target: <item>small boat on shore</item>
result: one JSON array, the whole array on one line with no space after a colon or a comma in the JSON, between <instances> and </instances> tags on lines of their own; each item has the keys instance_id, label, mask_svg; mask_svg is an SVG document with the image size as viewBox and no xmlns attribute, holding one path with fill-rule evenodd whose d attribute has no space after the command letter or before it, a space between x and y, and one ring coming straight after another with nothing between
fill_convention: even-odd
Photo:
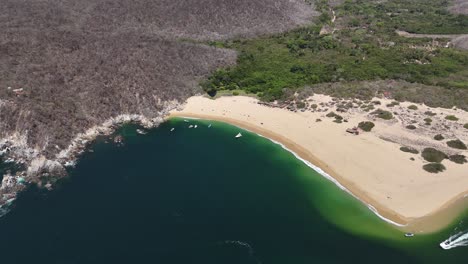
<instances>
[{"instance_id":1,"label":"small boat on shore","mask_svg":"<svg viewBox=\"0 0 468 264\"><path fill-rule=\"evenodd\" d=\"M208 127L209 128L213 125L211 124L209 124Z\"/></svg>"},{"instance_id":2,"label":"small boat on shore","mask_svg":"<svg viewBox=\"0 0 468 264\"><path fill-rule=\"evenodd\" d=\"M183 121L188 123L189 121L185 119L185 120Z\"/></svg>"},{"instance_id":3,"label":"small boat on shore","mask_svg":"<svg viewBox=\"0 0 468 264\"><path fill-rule=\"evenodd\" d=\"M414 233L405 233L404 236L407 237L414 237Z\"/></svg>"},{"instance_id":4,"label":"small boat on shore","mask_svg":"<svg viewBox=\"0 0 468 264\"><path fill-rule=\"evenodd\" d=\"M243 136L242 135L240 132L235 136L235 138L239 138Z\"/></svg>"}]
</instances>

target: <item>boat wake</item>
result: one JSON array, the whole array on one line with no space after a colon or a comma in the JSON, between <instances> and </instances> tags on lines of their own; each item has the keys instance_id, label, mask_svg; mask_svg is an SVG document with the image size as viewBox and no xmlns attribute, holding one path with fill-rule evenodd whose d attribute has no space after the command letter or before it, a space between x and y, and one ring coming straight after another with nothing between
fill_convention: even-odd
<instances>
[{"instance_id":1,"label":"boat wake","mask_svg":"<svg viewBox=\"0 0 468 264\"><path fill-rule=\"evenodd\" d=\"M459 247L464 247L468 246L468 231L464 225L463 224L463 220L459 222L457 227L455 227L454 232L455 234L452 235L448 238L440 243L440 247L444 249L449 249ZM465 231L460 231L460 229L464 230Z\"/></svg>"},{"instance_id":2,"label":"boat wake","mask_svg":"<svg viewBox=\"0 0 468 264\"><path fill-rule=\"evenodd\" d=\"M463 231L459 231L459 227L455 228L455 234L452 235L447 239L440 243L441 248L445 249L446 250L458 247L464 246L468 246L468 230ZM460 224L462 223L461 221Z\"/></svg>"},{"instance_id":3,"label":"boat wake","mask_svg":"<svg viewBox=\"0 0 468 264\"><path fill-rule=\"evenodd\" d=\"M221 244L228 245L232 245L245 248L248 250L249 257L254 260L258 264L259 264L263 263L256 258L254 250L252 246L246 242L235 240L226 240L220 243Z\"/></svg>"}]
</instances>

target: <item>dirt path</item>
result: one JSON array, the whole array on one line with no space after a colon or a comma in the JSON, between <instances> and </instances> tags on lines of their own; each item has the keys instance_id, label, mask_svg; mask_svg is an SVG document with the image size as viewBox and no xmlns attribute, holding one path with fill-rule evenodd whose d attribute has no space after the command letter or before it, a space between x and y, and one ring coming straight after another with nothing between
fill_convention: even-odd
<instances>
[{"instance_id":1,"label":"dirt path","mask_svg":"<svg viewBox=\"0 0 468 264\"><path fill-rule=\"evenodd\" d=\"M446 44L446 47L452 46L461 49L468 50L468 34L417 34L411 33L404 31L396 30L396 33L400 36L411 38L422 38L443 39L447 39L451 40Z\"/></svg>"}]
</instances>

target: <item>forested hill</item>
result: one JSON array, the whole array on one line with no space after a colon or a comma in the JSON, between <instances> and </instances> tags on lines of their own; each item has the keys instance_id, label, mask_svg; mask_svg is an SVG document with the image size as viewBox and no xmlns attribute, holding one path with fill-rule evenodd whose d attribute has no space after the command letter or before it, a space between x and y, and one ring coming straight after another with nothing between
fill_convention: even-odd
<instances>
[{"instance_id":1,"label":"forested hill","mask_svg":"<svg viewBox=\"0 0 468 264\"><path fill-rule=\"evenodd\" d=\"M120 114L140 114L150 118L155 116L173 100L180 102L199 91L198 82L217 68L235 63L236 55L235 51L211 47L185 40L215 40L236 37L251 37L260 34L281 32L310 22L315 13L312 6L301 0L139 0L124 0L0 0L0 140L14 135L27 137L27 144L50 157L67 147L73 137L91 127Z\"/></svg>"}]
</instances>

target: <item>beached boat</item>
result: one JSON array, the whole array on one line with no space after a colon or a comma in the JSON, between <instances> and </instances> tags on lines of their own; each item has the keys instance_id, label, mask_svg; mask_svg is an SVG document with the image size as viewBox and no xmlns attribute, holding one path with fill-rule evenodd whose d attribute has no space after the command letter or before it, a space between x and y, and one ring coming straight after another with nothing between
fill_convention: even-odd
<instances>
[{"instance_id":1,"label":"beached boat","mask_svg":"<svg viewBox=\"0 0 468 264\"><path fill-rule=\"evenodd\" d=\"M209 128L213 125L211 124L209 124L208 127Z\"/></svg>"},{"instance_id":2,"label":"beached boat","mask_svg":"<svg viewBox=\"0 0 468 264\"><path fill-rule=\"evenodd\" d=\"M412 233L405 233L404 236L407 237L414 237L414 234Z\"/></svg>"},{"instance_id":3,"label":"beached boat","mask_svg":"<svg viewBox=\"0 0 468 264\"><path fill-rule=\"evenodd\" d=\"M183 121L188 123L189 121L185 119L185 120Z\"/></svg>"},{"instance_id":4,"label":"beached boat","mask_svg":"<svg viewBox=\"0 0 468 264\"><path fill-rule=\"evenodd\" d=\"M235 138L239 138L243 136L242 135L240 132L235 136Z\"/></svg>"}]
</instances>

